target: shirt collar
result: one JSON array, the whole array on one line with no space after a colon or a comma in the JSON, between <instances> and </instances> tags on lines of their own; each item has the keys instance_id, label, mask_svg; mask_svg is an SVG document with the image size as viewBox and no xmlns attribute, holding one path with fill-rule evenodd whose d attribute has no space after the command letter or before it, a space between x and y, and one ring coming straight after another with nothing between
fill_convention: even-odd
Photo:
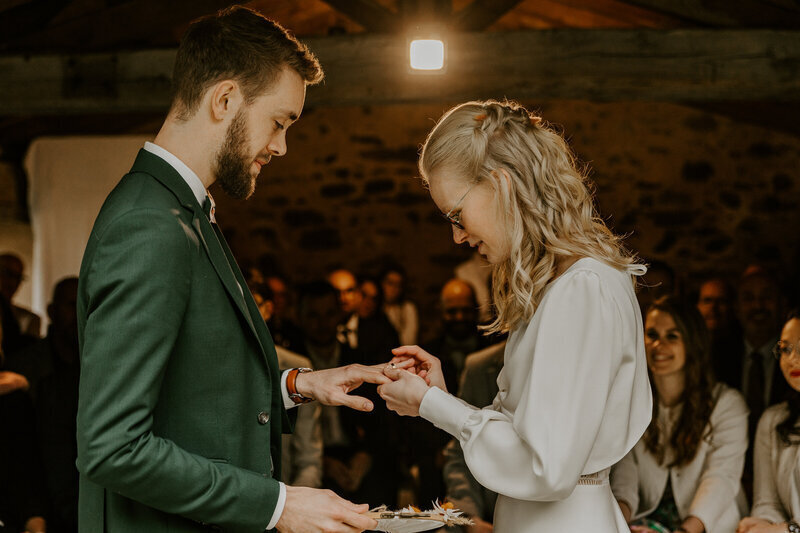
<instances>
[{"instance_id":1,"label":"shirt collar","mask_svg":"<svg viewBox=\"0 0 800 533\"><path fill-rule=\"evenodd\" d=\"M144 147L145 150L161 158L176 170L179 174L190 187L199 205L202 206L208 194L202 182L195 172L190 169L187 165L174 155L165 149L151 142L145 142Z\"/></svg>"}]
</instances>

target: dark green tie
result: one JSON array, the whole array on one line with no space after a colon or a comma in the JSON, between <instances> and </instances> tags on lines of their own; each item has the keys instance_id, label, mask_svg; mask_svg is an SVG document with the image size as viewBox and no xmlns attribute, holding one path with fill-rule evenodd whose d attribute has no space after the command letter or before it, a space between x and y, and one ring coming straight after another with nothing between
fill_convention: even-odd
<instances>
[{"instance_id":1,"label":"dark green tie","mask_svg":"<svg viewBox=\"0 0 800 533\"><path fill-rule=\"evenodd\" d=\"M215 216L215 207L212 200L210 196L207 196L204 202L202 207L205 214L208 219L214 224L216 223Z\"/></svg>"}]
</instances>

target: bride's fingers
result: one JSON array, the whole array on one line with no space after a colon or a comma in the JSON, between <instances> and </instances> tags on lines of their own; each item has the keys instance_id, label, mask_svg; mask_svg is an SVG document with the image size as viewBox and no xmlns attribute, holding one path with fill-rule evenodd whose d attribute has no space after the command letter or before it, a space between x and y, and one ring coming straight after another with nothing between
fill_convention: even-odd
<instances>
[{"instance_id":1,"label":"bride's fingers","mask_svg":"<svg viewBox=\"0 0 800 533\"><path fill-rule=\"evenodd\" d=\"M412 346L404 346L398 347L392 350L392 353L396 356L403 356L401 355L410 356L423 360L432 357L429 353L419 347L419 346L414 345Z\"/></svg>"},{"instance_id":2,"label":"bride's fingers","mask_svg":"<svg viewBox=\"0 0 800 533\"><path fill-rule=\"evenodd\" d=\"M405 369L410 369L416 366L416 361L410 358L399 361L394 361L390 362L390 365L393 365L394 368Z\"/></svg>"}]
</instances>

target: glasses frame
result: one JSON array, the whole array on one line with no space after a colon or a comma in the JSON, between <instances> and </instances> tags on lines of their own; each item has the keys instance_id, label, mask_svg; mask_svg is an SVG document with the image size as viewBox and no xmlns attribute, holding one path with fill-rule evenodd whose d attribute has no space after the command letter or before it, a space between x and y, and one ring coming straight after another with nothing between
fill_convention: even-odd
<instances>
[{"instance_id":1,"label":"glasses frame","mask_svg":"<svg viewBox=\"0 0 800 533\"><path fill-rule=\"evenodd\" d=\"M797 357L800 361L800 344L796 344L784 341L778 341L772 349L772 353L776 359L780 361L782 359L783 355L779 348L783 345L788 345L789 349L788 356L786 357Z\"/></svg>"},{"instance_id":2,"label":"glasses frame","mask_svg":"<svg viewBox=\"0 0 800 533\"><path fill-rule=\"evenodd\" d=\"M443 213L442 216L446 220L452 225L461 230L464 230L464 227L461 222L461 206L466 197L469 193L478 183L473 183L456 203L454 207L450 209L447 213ZM458 211L457 214L453 212Z\"/></svg>"}]
</instances>

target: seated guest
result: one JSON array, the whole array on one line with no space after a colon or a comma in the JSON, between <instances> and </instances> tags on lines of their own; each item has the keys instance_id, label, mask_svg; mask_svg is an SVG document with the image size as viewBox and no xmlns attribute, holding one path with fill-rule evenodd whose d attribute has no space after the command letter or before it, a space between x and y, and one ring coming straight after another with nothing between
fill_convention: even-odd
<instances>
[{"instance_id":1,"label":"seated guest","mask_svg":"<svg viewBox=\"0 0 800 533\"><path fill-rule=\"evenodd\" d=\"M743 483L748 499L752 501L753 473L753 452L756 427L761 416L766 408L784 400L788 387L782 376L780 366L771 353L780 335L784 305L782 290L775 276L769 270L757 265L750 265L741 275L737 288L737 315L741 328L741 335L724 351L715 354L719 358L714 365L719 380L742 392L750 412L748 425L750 446L747 454L743 479Z\"/></svg>"},{"instance_id":2,"label":"seated guest","mask_svg":"<svg viewBox=\"0 0 800 533\"><path fill-rule=\"evenodd\" d=\"M703 317L711 337L711 359L715 374L722 380L731 374L730 369L732 354L743 352L742 331L735 314L736 302L735 290L728 282L720 278L711 278L704 281L700 286L698 293L697 307Z\"/></svg>"},{"instance_id":3,"label":"seated guest","mask_svg":"<svg viewBox=\"0 0 800 533\"><path fill-rule=\"evenodd\" d=\"M368 319L374 317L381 311L383 304L383 297L381 289L378 283L375 279L367 277L362 277L359 287L362 297L358 312L360 319Z\"/></svg>"},{"instance_id":4,"label":"seated guest","mask_svg":"<svg viewBox=\"0 0 800 533\"><path fill-rule=\"evenodd\" d=\"M273 311L270 319L267 324L275 344L295 352L301 349L303 342L302 333L299 326L293 321L292 304L292 295L289 286L283 277L276 275L271 275L266 277L265 281L272 294L273 300Z\"/></svg>"},{"instance_id":5,"label":"seated guest","mask_svg":"<svg viewBox=\"0 0 800 533\"><path fill-rule=\"evenodd\" d=\"M292 486L303 486L317 488L322 487L322 437L320 419L321 404L314 402L297 407L297 416L292 433L282 435L282 458L281 481ZM253 277L248 284L262 318L268 323L274 308L273 296L267 283L257 283ZM280 369L303 368L312 368L311 362L308 358L288 350L277 344L275 348Z\"/></svg>"},{"instance_id":6,"label":"seated guest","mask_svg":"<svg viewBox=\"0 0 800 533\"><path fill-rule=\"evenodd\" d=\"M13 298L17 291L24 277L24 266L22 261L17 255L9 253L0 254L0 295L6 299L12 306L14 316L22 334L38 338L40 335L41 319L38 315L27 309L13 304Z\"/></svg>"},{"instance_id":7,"label":"seated guest","mask_svg":"<svg viewBox=\"0 0 800 533\"><path fill-rule=\"evenodd\" d=\"M321 421L323 444L323 487L328 488L351 500L368 502L373 506L384 504L393 505L397 494L397 469L398 447L385 445L398 441L396 417L391 416L373 389L361 393L374 402L374 411L360 416L340 407L322 406ZM306 345L301 353L307 356L315 369L324 369L361 361L361 354L347 344L337 339L337 326L340 316L337 291L328 283L319 280L302 287L299 305L299 319Z\"/></svg>"},{"instance_id":8,"label":"seated guest","mask_svg":"<svg viewBox=\"0 0 800 533\"><path fill-rule=\"evenodd\" d=\"M43 476L38 453L32 401L25 391L28 387L28 382L22 375L4 370L4 350L7 346L7 336L4 336L5 316L12 311L8 307L0 306L0 523L0 531L17 533L21 531L32 532L46 531L47 524L44 517L47 512L47 504L40 482Z\"/></svg>"},{"instance_id":9,"label":"seated guest","mask_svg":"<svg viewBox=\"0 0 800 533\"><path fill-rule=\"evenodd\" d=\"M50 321L47 336L9 357L8 366L25 375L30 383L29 393L34 401L37 433L44 472L42 487L47 493L52 504L52 510L48 522L53 532L78 532L78 485L76 423L80 366L76 306L78 291L78 277L68 277L58 282L54 288L52 300L47 309Z\"/></svg>"},{"instance_id":10,"label":"seated guest","mask_svg":"<svg viewBox=\"0 0 800 533\"><path fill-rule=\"evenodd\" d=\"M17 391L28 391L30 387L28 379L22 374L17 371L8 370L8 359L13 356L20 347L21 336L19 332L18 325L13 315L13 311L9 303L0 295L0 395L8 394Z\"/></svg>"},{"instance_id":11,"label":"seated guest","mask_svg":"<svg viewBox=\"0 0 800 533\"><path fill-rule=\"evenodd\" d=\"M722 278L711 278L704 281L699 287L697 306L706 324L708 330L712 336L718 331L724 331L733 329L735 325L735 292L732 286Z\"/></svg>"},{"instance_id":12,"label":"seated guest","mask_svg":"<svg viewBox=\"0 0 800 533\"><path fill-rule=\"evenodd\" d=\"M392 265L384 270L380 277L380 281L384 300L383 309L389 320L398 332L400 344L405 345L413 345L418 343L419 320L417 309L414 303L406 299L405 292L406 279L404 271L399 265Z\"/></svg>"},{"instance_id":13,"label":"seated guest","mask_svg":"<svg viewBox=\"0 0 800 533\"><path fill-rule=\"evenodd\" d=\"M360 312L363 301L363 294L360 289L357 278L347 270L339 269L331 273L328 278L329 283L335 288L339 296L339 303L341 311L341 321L339 327L338 335L340 342L345 343L359 355L358 363L368 365L384 363L392 358L391 350L400 344L397 333L381 309L369 316L361 316ZM382 400L376 394L370 399L375 399L382 404ZM361 390L374 390L374 387L366 387Z\"/></svg>"},{"instance_id":14,"label":"seated guest","mask_svg":"<svg viewBox=\"0 0 800 533\"><path fill-rule=\"evenodd\" d=\"M717 365L720 370L719 378L743 393L750 409L750 433L752 438L759 419L765 408L780 402L784 399L787 388L778 364L772 355L772 349L776 343L780 334L784 305L779 283L769 271L759 266L750 266L742 273L737 290L738 295L737 306L738 317L742 327L742 334L738 350L728 352L726 362Z\"/></svg>"},{"instance_id":15,"label":"seated guest","mask_svg":"<svg viewBox=\"0 0 800 533\"><path fill-rule=\"evenodd\" d=\"M454 438L448 444L444 452L445 463L443 469L447 500L451 502L475 523L470 526L456 526L457 530L466 533L490 533L493 529L493 517L497 494L481 486L474 478L466 465L460 443ZM479 407L490 405L498 392L497 378L503 366L505 342L501 342L468 356L466 360L458 396L473 406Z\"/></svg>"},{"instance_id":16,"label":"seated guest","mask_svg":"<svg viewBox=\"0 0 800 533\"><path fill-rule=\"evenodd\" d=\"M800 310L795 310L789 316L774 350L783 377L790 387L787 401L768 408L760 419L756 434L754 454L755 466L754 493L754 503L750 516L740 521L737 533L790 533L800 531L800 447Z\"/></svg>"},{"instance_id":17,"label":"seated guest","mask_svg":"<svg viewBox=\"0 0 800 533\"><path fill-rule=\"evenodd\" d=\"M611 487L627 522L643 519L658 522L671 531L694 533L728 533L735 529L745 505L740 482L747 448L747 408L740 393L722 384L715 383L709 365L709 338L703 319L695 307L681 303L673 297L665 296L653 303L645 316L645 346L653 396L653 418L642 439L612 470Z\"/></svg>"},{"instance_id":18,"label":"seated guest","mask_svg":"<svg viewBox=\"0 0 800 533\"><path fill-rule=\"evenodd\" d=\"M440 294L441 318L441 331L439 335L423 345L423 349L431 353L435 353L441 360L448 390L457 390L460 377L467 355L480 350L498 341L496 337L485 337L478 327L478 308L474 290L470 284L460 279L450 279L443 287Z\"/></svg>"}]
</instances>

